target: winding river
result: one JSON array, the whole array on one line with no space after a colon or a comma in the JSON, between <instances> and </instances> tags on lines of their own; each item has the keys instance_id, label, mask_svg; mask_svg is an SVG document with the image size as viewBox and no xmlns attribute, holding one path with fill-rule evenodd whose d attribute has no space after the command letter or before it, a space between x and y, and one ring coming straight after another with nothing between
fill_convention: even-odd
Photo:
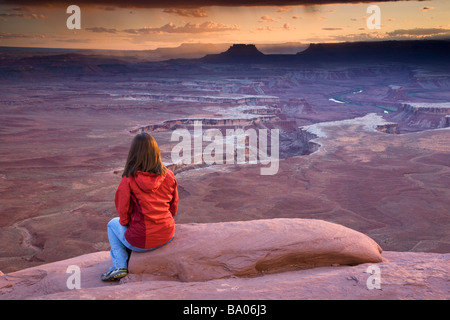
<instances>
[{"instance_id":1,"label":"winding river","mask_svg":"<svg viewBox=\"0 0 450 320\"><path fill-rule=\"evenodd\" d=\"M357 87L352 90L352 91L336 94L328 98L330 99L327 100L342 104L355 106L362 107L368 106L372 107L376 107L384 110L385 113L393 112L397 112L397 108L392 106L388 106L370 103L368 103L354 102L347 99L347 96L355 94L358 94L363 92L362 88Z\"/></svg>"}]
</instances>

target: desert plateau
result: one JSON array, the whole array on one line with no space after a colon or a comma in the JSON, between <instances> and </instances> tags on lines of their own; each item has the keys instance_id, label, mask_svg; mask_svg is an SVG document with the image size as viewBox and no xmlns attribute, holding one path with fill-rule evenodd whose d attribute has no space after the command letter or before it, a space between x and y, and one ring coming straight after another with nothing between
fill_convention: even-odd
<instances>
[{"instance_id":1,"label":"desert plateau","mask_svg":"<svg viewBox=\"0 0 450 320\"><path fill-rule=\"evenodd\" d=\"M0 48L0 271L0 299L110 299L121 290L127 298L160 299L449 299L450 219L450 42L446 40L415 40L324 44L312 44L302 51L290 54L265 54L254 44L237 44L202 57L159 60L133 59L132 51L120 55L86 50L37 51L31 48ZM176 175L180 199L176 223L182 231L195 226L221 232L217 225L233 226L236 252L226 247L229 237L215 245L222 250L219 265L242 265L240 250L251 247L245 241L248 231L268 220L267 230L288 230L292 221L321 221L350 229L375 242L380 248L380 259L341 259L326 250L321 257L326 263L292 269L297 252L282 255L274 272L265 272L262 262L254 273L219 273L203 278L195 273L192 280L181 271L173 272L179 276L158 279L155 271L144 271L145 261L134 269L139 271L113 284L101 283L99 276L108 263L110 249L105 225L115 216L114 195L120 180L131 140L136 133L145 131L153 135L161 148L163 161ZM225 134L226 130L279 130L279 158L275 174L261 175L262 163L172 163L172 151L177 142L170 137L177 128L192 132L199 121L203 130L216 129ZM66 286L67 266L79 264L84 272L81 290L69 290ZM368 290L366 268L373 263L380 266L382 273L382 290ZM255 235L257 243L272 242L272 246L264 247L265 255L279 252L281 231L263 240ZM289 231L288 241L295 241L296 231ZM214 247L214 239L200 239ZM277 268L280 260L289 268ZM325 242L315 242L317 251Z\"/></svg>"}]
</instances>

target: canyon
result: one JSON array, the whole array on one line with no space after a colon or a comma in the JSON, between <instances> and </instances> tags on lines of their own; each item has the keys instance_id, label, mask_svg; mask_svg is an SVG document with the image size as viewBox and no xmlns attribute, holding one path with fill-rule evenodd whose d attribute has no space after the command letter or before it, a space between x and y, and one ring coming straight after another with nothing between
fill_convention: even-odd
<instances>
[{"instance_id":1,"label":"canyon","mask_svg":"<svg viewBox=\"0 0 450 320\"><path fill-rule=\"evenodd\" d=\"M390 55L357 59L342 53L331 59L324 58L336 45L313 46L297 55L261 55L252 63L252 53L235 61L235 53L197 59L177 59L161 61L137 61L98 55L66 53L41 56L38 52L24 57L1 54L0 139L0 194L2 204L0 210L0 270L6 275L86 255L106 265L109 246L106 231L106 223L115 216L114 197L132 137L138 132L147 131L158 141L164 162L176 173L180 196L178 224L224 222L284 218L318 219L339 224L363 233L374 239L394 262L385 266L390 270L395 263L407 269L420 259L438 260L450 251L448 239L450 198L450 118L449 105L450 65L444 56L447 45L446 41L434 56L417 54L404 61ZM177 142L171 140L171 133L178 128L193 132L194 121L201 121L205 129L279 130L280 152L279 171L273 176L260 176L261 164L171 164L171 152ZM278 273L269 281L286 281L293 273ZM343 44L338 52L349 52ZM402 53L396 43L394 52ZM252 297L248 291L241 296ZM359 290L360 298L367 294ZM338 276L331 270L330 277Z\"/></svg>"},{"instance_id":2,"label":"canyon","mask_svg":"<svg viewBox=\"0 0 450 320\"><path fill-rule=\"evenodd\" d=\"M445 128L450 126L449 118L450 114L450 103L403 103L398 109L398 111L390 117L393 120L408 126L405 130L411 131L411 128L417 128L417 130L440 128Z\"/></svg>"}]
</instances>

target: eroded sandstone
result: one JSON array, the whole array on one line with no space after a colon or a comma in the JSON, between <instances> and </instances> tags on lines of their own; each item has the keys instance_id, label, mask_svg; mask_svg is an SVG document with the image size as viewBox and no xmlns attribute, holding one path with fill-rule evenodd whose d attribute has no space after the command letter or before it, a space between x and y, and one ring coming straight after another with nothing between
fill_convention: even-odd
<instances>
[{"instance_id":1,"label":"eroded sandstone","mask_svg":"<svg viewBox=\"0 0 450 320\"><path fill-rule=\"evenodd\" d=\"M149 274L178 279L182 281L203 281L233 276L253 276L265 273L273 273L290 270L336 265L355 265L363 263L377 263L382 261L380 246L372 239L361 233L340 225L320 220L308 219L289 219L279 218L232 222L200 224L186 224L178 225L174 240L165 246L154 251L143 253L132 252L129 263L129 272L136 274Z\"/></svg>"}]
</instances>

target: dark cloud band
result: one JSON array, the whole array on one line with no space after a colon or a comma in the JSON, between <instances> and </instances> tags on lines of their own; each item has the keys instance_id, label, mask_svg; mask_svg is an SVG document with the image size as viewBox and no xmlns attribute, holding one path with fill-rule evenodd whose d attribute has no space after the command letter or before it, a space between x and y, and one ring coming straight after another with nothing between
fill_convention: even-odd
<instances>
[{"instance_id":1,"label":"dark cloud band","mask_svg":"<svg viewBox=\"0 0 450 320\"><path fill-rule=\"evenodd\" d=\"M177 7L182 8L197 7L220 6L234 7L245 6L282 6L305 5L337 4L346 3L371 3L395 1L422 1L420 0L352 0L348 1L332 0L209 0L205 1L197 0L188 1L184 0L160 0L156 1L140 0L129 0L125 1L121 0L97 0L93 1L89 0L77 0L73 2L80 6L85 5L100 5L120 7L151 8L160 8ZM0 4L36 6L55 5L67 6L68 2L65 0L45 0L41 1L29 0L0 0Z\"/></svg>"}]
</instances>

